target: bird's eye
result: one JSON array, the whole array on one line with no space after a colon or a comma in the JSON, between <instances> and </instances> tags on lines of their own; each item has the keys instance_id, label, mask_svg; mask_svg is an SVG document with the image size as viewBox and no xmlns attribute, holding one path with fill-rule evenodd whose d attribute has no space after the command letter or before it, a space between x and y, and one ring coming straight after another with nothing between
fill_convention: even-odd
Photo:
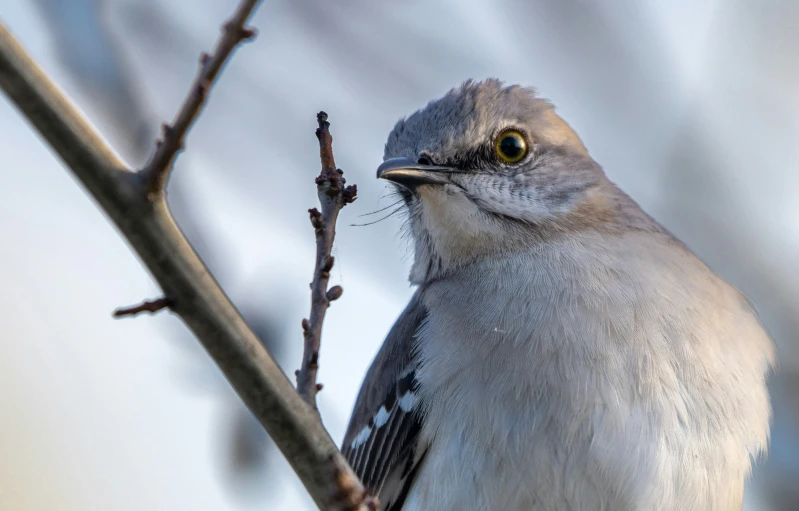
<instances>
[{"instance_id":1,"label":"bird's eye","mask_svg":"<svg viewBox=\"0 0 799 511\"><path fill-rule=\"evenodd\" d=\"M517 130L513 129L502 131L495 141L495 151L498 157L506 163L518 163L527 155L528 149L526 140L523 134Z\"/></svg>"}]
</instances>

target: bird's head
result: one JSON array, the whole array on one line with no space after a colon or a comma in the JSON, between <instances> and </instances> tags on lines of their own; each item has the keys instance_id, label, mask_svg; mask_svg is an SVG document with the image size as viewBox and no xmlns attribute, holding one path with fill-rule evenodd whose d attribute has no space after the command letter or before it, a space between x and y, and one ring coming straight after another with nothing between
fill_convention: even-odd
<instances>
[{"instance_id":1,"label":"bird's head","mask_svg":"<svg viewBox=\"0 0 799 511\"><path fill-rule=\"evenodd\" d=\"M577 135L555 112L551 104L537 97L532 89L505 85L493 79L480 82L468 81L396 124L386 144L383 164L378 168L377 176L395 183L408 208L409 228L415 244L415 260L411 275L411 282L420 283L462 266L485 258L523 250L552 236L561 236L601 224L612 214L612 203L607 192L612 187L597 164L593 161Z\"/></svg>"}]
</instances>

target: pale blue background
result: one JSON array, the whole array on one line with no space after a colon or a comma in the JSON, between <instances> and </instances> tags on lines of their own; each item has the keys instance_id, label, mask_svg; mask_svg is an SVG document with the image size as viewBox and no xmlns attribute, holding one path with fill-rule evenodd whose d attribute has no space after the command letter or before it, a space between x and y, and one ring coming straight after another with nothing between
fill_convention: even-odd
<instances>
[{"instance_id":1,"label":"pale blue background","mask_svg":"<svg viewBox=\"0 0 799 511\"><path fill-rule=\"evenodd\" d=\"M467 78L496 77L537 87L575 128L611 177L717 270L752 297L780 347L781 371L773 381L776 419L770 462L756 472L747 510L799 510L799 285L799 164L799 3L790 0L492 1L282 0L262 4L254 22L261 35L236 54L189 139L169 191L177 217L220 281L290 374L298 365L301 342L300 319L307 314L314 241L305 210L316 203L312 178L318 170L314 114L322 108L330 114L338 164L359 187L359 200L341 213L333 279L346 290L327 316L321 364L321 413L333 437L340 439L365 368L411 292L405 280L410 260L395 217L368 227L350 227L379 217L357 217L392 203L384 184L373 179L385 138L395 121ZM283 460L264 437L201 348L175 317L165 314L115 322L109 312L159 292L113 227L4 97L0 105L0 510L311 509L312 505ZM196 71L197 55L211 47L235 0L0 0L0 17L129 162L139 166L150 149L160 121L172 118Z\"/></svg>"}]
</instances>

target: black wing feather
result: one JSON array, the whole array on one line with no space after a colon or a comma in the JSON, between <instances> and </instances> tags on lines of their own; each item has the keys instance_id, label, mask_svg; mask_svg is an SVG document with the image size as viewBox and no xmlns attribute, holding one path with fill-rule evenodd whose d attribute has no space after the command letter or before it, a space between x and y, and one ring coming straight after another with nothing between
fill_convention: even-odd
<instances>
[{"instance_id":1,"label":"black wing feather","mask_svg":"<svg viewBox=\"0 0 799 511\"><path fill-rule=\"evenodd\" d=\"M414 356L415 335L427 314L420 300L422 290L418 290L391 330L383 346L370 367L358 398L342 448L342 452L369 492L380 500L383 510L400 511L427 447L419 445L419 433L424 419L419 411L418 382L415 377L416 362Z\"/></svg>"}]
</instances>

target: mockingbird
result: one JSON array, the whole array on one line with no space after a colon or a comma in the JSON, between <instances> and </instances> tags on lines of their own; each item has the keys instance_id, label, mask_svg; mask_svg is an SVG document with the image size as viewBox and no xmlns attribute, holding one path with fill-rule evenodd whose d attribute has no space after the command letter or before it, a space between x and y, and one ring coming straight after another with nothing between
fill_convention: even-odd
<instances>
[{"instance_id":1,"label":"mockingbird","mask_svg":"<svg viewBox=\"0 0 799 511\"><path fill-rule=\"evenodd\" d=\"M387 337L366 376L343 445L344 455L385 510L421 511L522 510L740 510L751 463L766 451L771 410L765 380L775 357L773 345L743 295L706 266L607 178L572 129L531 89L489 81L468 81L395 125L376 175L395 184L404 201L415 254L409 280L419 288Z\"/></svg>"}]
</instances>

